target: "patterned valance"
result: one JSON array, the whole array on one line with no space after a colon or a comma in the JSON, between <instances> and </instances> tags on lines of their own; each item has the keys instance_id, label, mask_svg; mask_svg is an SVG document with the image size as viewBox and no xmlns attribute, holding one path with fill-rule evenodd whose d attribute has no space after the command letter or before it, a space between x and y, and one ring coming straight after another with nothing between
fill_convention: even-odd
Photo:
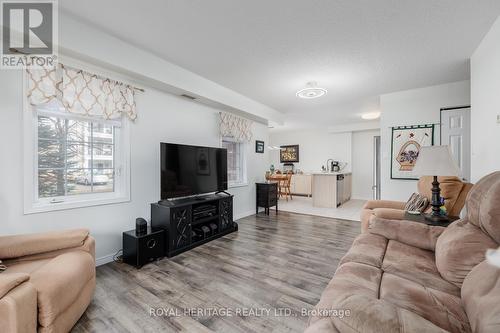
<instances>
[{"instance_id":1,"label":"patterned valance","mask_svg":"<svg viewBox=\"0 0 500 333\"><path fill-rule=\"evenodd\" d=\"M223 137L230 137L234 138L237 142L251 141L253 135L252 131L252 127L253 121L243 118L237 116L229 113L220 112L220 135Z\"/></svg>"},{"instance_id":2,"label":"patterned valance","mask_svg":"<svg viewBox=\"0 0 500 333\"><path fill-rule=\"evenodd\" d=\"M105 119L115 119L121 117L124 113L132 120L136 119L135 91L133 87L117 81L59 64L54 69L27 69L27 81L28 91L27 95L29 102L33 105L38 105L48 103L54 99L58 99L68 112L86 116L101 117Z\"/></svg>"}]
</instances>

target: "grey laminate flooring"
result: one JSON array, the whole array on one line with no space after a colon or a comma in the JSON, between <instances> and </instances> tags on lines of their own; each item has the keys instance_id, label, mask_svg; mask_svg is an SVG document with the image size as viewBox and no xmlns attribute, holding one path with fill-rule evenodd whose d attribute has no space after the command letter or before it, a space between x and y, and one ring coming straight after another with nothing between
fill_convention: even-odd
<instances>
[{"instance_id":1,"label":"grey laminate flooring","mask_svg":"<svg viewBox=\"0 0 500 333\"><path fill-rule=\"evenodd\" d=\"M96 292L92 303L74 328L75 332L302 332L307 324L308 316L303 314L318 302L321 294L333 275L339 261L360 231L359 222L282 212L277 215L272 211L270 217L263 214L250 216L239 220L239 231L226 236L174 257L149 264L138 270L125 264L111 263L98 267Z\"/></svg>"}]
</instances>

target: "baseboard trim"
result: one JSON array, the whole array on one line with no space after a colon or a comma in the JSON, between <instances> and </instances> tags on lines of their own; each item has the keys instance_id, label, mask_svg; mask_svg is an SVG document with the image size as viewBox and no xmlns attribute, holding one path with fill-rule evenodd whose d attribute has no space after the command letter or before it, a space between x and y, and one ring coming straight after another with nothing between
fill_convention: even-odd
<instances>
[{"instance_id":1,"label":"baseboard trim","mask_svg":"<svg viewBox=\"0 0 500 333\"><path fill-rule=\"evenodd\" d=\"M242 213L234 215L233 220L236 220L234 221L241 219L245 217L250 216L255 214L255 211L253 210L251 211L249 211Z\"/></svg>"},{"instance_id":2,"label":"baseboard trim","mask_svg":"<svg viewBox=\"0 0 500 333\"><path fill-rule=\"evenodd\" d=\"M112 262L115 255L115 253L111 254L109 254L102 257L96 259L96 267ZM249 211L235 215L233 219L235 220L235 221L255 214L254 210L250 211ZM259 209L259 212L264 210L263 209Z\"/></svg>"},{"instance_id":3,"label":"baseboard trim","mask_svg":"<svg viewBox=\"0 0 500 333\"><path fill-rule=\"evenodd\" d=\"M99 266L109 263L113 261L114 254L108 254L108 255L96 259L96 267Z\"/></svg>"},{"instance_id":4,"label":"baseboard trim","mask_svg":"<svg viewBox=\"0 0 500 333\"><path fill-rule=\"evenodd\" d=\"M366 201L375 200L372 198L367 198L355 197L351 197L352 200L361 200Z\"/></svg>"}]
</instances>

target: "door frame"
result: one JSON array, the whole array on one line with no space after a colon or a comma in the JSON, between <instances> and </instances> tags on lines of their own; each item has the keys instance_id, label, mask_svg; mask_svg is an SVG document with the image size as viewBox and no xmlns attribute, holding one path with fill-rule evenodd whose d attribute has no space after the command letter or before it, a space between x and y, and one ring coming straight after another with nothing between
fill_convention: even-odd
<instances>
[{"instance_id":1,"label":"door frame","mask_svg":"<svg viewBox=\"0 0 500 333\"><path fill-rule=\"evenodd\" d=\"M372 198L375 200L380 200L381 194L381 134L373 136L373 167L372 174L373 178L372 183Z\"/></svg>"}]
</instances>

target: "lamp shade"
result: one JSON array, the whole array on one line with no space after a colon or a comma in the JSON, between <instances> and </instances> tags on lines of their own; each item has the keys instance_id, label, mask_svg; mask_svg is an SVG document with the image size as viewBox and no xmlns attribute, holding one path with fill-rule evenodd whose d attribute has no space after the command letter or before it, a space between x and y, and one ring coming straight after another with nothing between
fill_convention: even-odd
<instances>
[{"instance_id":1,"label":"lamp shade","mask_svg":"<svg viewBox=\"0 0 500 333\"><path fill-rule=\"evenodd\" d=\"M460 176L460 170L452 156L448 146L427 146L421 148L413 171L414 174L420 176Z\"/></svg>"}]
</instances>

